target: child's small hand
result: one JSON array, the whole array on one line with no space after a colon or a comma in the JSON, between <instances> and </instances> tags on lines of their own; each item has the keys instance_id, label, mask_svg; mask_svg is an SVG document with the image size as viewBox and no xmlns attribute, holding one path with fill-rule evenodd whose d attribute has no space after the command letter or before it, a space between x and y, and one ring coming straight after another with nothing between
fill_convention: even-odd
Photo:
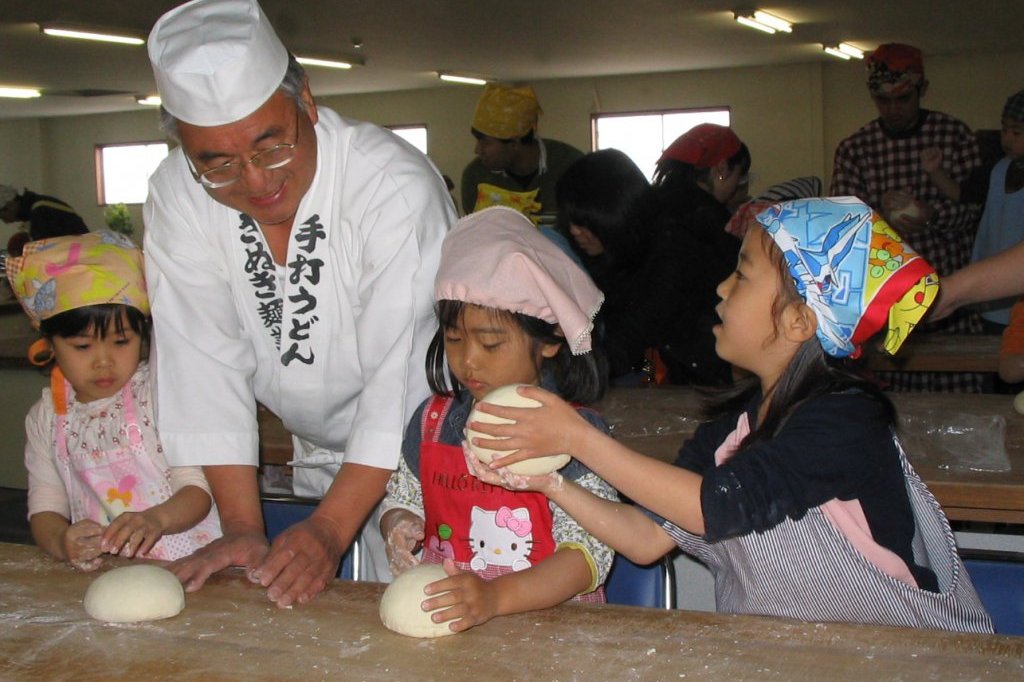
<instances>
[{"instance_id":1,"label":"child's small hand","mask_svg":"<svg viewBox=\"0 0 1024 682\"><path fill-rule=\"evenodd\" d=\"M943 153L941 149L936 147L930 147L922 151L920 155L920 163L922 168L926 173L931 174L941 169L943 157Z\"/></svg>"},{"instance_id":2,"label":"child's small hand","mask_svg":"<svg viewBox=\"0 0 1024 682\"><path fill-rule=\"evenodd\" d=\"M63 535L62 542L65 553L69 561L74 568L87 572L97 569L102 563L102 557L101 540L104 528L92 520L84 520L68 526Z\"/></svg>"},{"instance_id":3,"label":"child's small hand","mask_svg":"<svg viewBox=\"0 0 1024 682\"><path fill-rule=\"evenodd\" d=\"M424 529L424 519L408 510L400 509L391 509L381 517L380 528L386 543L385 547L389 568L394 578L420 563L414 555L422 545L425 536Z\"/></svg>"},{"instance_id":4,"label":"child's small hand","mask_svg":"<svg viewBox=\"0 0 1024 682\"><path fill-rule=\"evenodd\" d=\"M470 473L486 483L503 487L514 491L527 490L540 492L546 495L551 492L561 491L563 484L563 477L557 472L553 472L539 476L527 476L515 473L500 464L504 458L493 460L500 467L495 469L483 463L469 447L467 442L463 441L462 446L465 459Z\"/></svg>"},{"instance_id":5,"label":"child's small hand","mask_svg":"<svg viewBox=\"0 0 1024 682\"><path fill-rule=\"evenodd\" d=\"M427 585L424 591L428 594L440 594L424 601L421 605L425 611L444 609L430 615L435 623L449 621L451 631L458 632L485 623L497 615L497 587L493 581L487 581L471 572L464 572L457 568L451 559L444 559L443 566L449 577Z\"/></svg>"},{"instance_id":6,"label":"child's small hand","mask_svg":"<svg viewBox=\"0 0 1024 682\"><path fill-rule=\"evenodd\" d=\"M102 551L130 558L144 555L150 551L163 534L163 527L158 518L147 512L125 512L119 515L104 531L101 545Z\"/></svg>"}]
</instances>

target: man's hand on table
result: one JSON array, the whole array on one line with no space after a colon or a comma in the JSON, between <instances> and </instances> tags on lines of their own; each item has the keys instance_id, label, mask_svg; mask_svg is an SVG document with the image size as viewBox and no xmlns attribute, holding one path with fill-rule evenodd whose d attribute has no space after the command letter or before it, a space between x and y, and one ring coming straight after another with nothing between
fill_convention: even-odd
<instances>
[{"instance_id":1,"label":"man's hand on table","mask_svg":"<svg viewBox=\"0 0 1024 682\"><path fill-rule=\"evenodd\" d=\"M315 514L287 529L277 537L262 562L249 572L249 579L268 588L267 597L280 607L287 607L297 602L301 604L310 601L335 578L344 548L338 538L339 534L336 524L324 514Z\"/></svg>"},{"instance_id":2,"label":"man's hand on table","mask_svg":"<svg viewBox=\"0 0 1024 682\"><path fill-rule=\"evenodd\" d=\"M190 556L177 560L167 566L178 578L188 593L199 590L211 575L228 567L235 566L251 569L260 565L262 560L268 551L268 544L264 535L257 531L229 532L198 550Z\"/></svg>"}]
</instances>

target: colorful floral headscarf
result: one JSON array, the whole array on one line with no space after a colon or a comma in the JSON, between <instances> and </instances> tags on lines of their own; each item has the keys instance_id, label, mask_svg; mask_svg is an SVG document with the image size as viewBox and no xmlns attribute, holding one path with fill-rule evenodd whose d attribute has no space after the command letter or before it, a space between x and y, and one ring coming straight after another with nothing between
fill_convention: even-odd
<instances>
[{"instance_id":1,"label":"colorful floral headscarf","mask_svg":"<svg viewBox=\"0 0 1024 682\"><path fill-rule=\"evenodd\" d=\"M29 242L25 247L22 256L7 259L7 275L14 292L37 330L41 321L66 311L94 304L118 303L135 307L148 316L150 309L144 278L142 253L132 241L123 235L109 231L98 231L82 235L66 236Z\"/></svg>"},{"instance_id":2,"label":"colorful floral headscarf","mask_svg":"<svg viewBox=\"0 0 1024 682\"><path fill-rule=\"evenodd\" d=\"M817 315L817 335L826 353L835 357L858 357L861 344L883 327L887 328L884 347L890 354L894 354L934 301L939 291L938 278L933 268L901 239L875 211L854 196L794 200L773 205L756 218L783 253L799 293Z\"/></svg>"}]
</instances>

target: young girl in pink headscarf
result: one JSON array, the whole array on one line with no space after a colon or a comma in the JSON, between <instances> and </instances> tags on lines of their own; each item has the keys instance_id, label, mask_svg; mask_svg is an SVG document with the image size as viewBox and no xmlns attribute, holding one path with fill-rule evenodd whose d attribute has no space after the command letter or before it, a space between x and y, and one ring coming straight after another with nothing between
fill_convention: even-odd
<instances>
[{"instance_id":1,"label":"young girl in pink headscarf","mask_svg":"<svg viewBox=\"0 0 1024 682\"><path fill-rule=\"evenodd\" d=\"M32 361L43 365L54 359L50 385L26 417L27 444L25 457L29 484L28 507L31 532L37 545L52 556L86 572L100 567L104 554L172 560L185 556L222 534L205 477L199 467L170 468L164 458L154 422L148 365L140 359L149 333L149 309L139 249L124 236L105 231L29 242L21 257L8 259L7 276L23 307L43 338L33 346Z\"/></svg>"},{"instance_id":2,"label":"young girl in pink headscarf","mask_svg":"<svg viewBox=\"0 0 1024 682\"><path fill-rule=\"evenodd\" d=\"M519 212L497 206L463 218L446 238L435 284L436 311L440 327L427 353L427 375L434 393L415 413L406 432L399 468L389 482L380 523L392 572L397 575L420 562L442 564L449 577L429 585L422 604L436 622L449 622L451 631L462 631L501 615L549 607L573 599L604 602L603 584L614 554L541 493L509 490L481 482L470 474L463 453L464 429L473 405L494 389L512 384L542 385L573 404L578 415L597 428L607 430L601 417L583 406L600 398L604 389L603 375L591 347L592 321L604 297L587 275ZM561 474L602 499L617 499L614 490L587 468L572 461Z\"/></svg>"}]
</instances>

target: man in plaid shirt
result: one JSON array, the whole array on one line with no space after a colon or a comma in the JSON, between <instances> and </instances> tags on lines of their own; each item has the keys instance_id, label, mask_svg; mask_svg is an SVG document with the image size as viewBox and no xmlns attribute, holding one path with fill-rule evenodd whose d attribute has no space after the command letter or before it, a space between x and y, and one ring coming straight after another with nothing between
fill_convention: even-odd
<instances>
[{"instance_id":1,"label":"man in plaid shirt","mask_svg":"<svg viewBox=\"0 0 1024 682\"><path fill-rule=\"evenodd\" d=\"M945 198L920 166L920 154L926 147L941 148L949 174L958 184L982 163L974 135L964 123L944 113L922 109L919 103L927 90L921 51L911 46L893 43L880 46L867 59L869 91L880 115L841 142L835 153L830 196L855 195L881 213L895 230L942 275L947 275L969 264L979 215L978 206L956 203ZM894 372L883 375L892 390L959 391L976 392L982 390L982 374ZM947 319L921 327L917 332L981 333L981 323L975 313L964 311Z\"/></svg>"}]
</instances>

